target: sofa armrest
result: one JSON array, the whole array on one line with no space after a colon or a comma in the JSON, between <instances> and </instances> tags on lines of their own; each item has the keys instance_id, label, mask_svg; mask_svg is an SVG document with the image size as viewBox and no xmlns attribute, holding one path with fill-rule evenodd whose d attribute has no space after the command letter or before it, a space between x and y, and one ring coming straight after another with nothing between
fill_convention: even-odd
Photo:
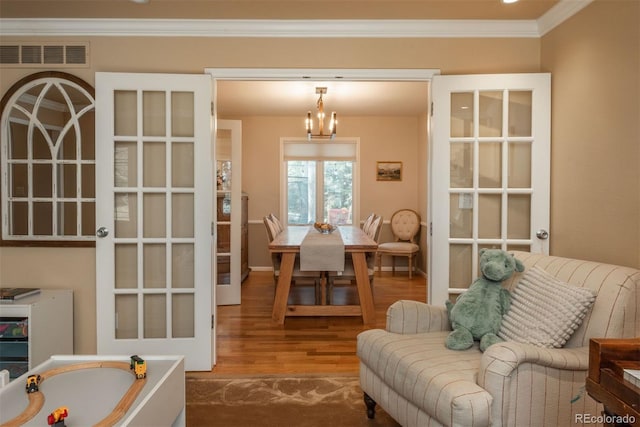
<instances>
[{"instance_id":1,"label":"sofa armrest","mask_svg":"<svg viewBox=\"0 0 640 427\"><path fill-rule=\"evenodd\" d=\"M522 363L529 363L543 367L571 371L587 371L589 363L589 347L569 348L543 348L528 344L513 342L503 342L489 346L482 356L478 382L481 387L493 377L509 377Z\"/></svg>"},{"instance_id":2,"label":"sofa armrest","mask_svg":"<svg viewBox=\"0 0 640 427\"><path fill-rule=\"evenodd\" d=\"M451 330L446 309L445 307L435 306L416 301L406 300L401 300L392 304L387 311L387 317L386 330L390 332L402 334L412 334L439 331L444 331Z\"/></svg>"},{"instance_id":3,"label":"sofa armrest","mask_svg":"<svg viewBox=\"0 0 640 427\"><path fill-rule=\"evenodd\" d=\"M488 347L482 356L477 384L493 396L492 422L496 425L523 425L532 423L531 418L533 413L541 425L575 425L573 415L577 406L585 413L598 413L597 403L590 398L584 391L585 380L588 372L588 347L551 349L513 342L502 342Z\"/></svg>"}]
</instances>

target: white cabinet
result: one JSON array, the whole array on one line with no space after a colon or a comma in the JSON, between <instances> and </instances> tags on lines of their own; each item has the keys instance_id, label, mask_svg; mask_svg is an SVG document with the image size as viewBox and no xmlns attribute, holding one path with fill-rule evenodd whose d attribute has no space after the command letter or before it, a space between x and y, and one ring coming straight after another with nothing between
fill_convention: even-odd
<instances>
[{"instance_id":1,"label":"white cabinet","mask_svg":"<svg viewBox=\"0 0 640 427\"><path fill-rule=\"evenodd\" d=\"M7 369L10 373L11 380L16 378L49 358L52 354L73 354L73 294L71 290L42 290L38 293L10 302L0 302L0 370Z\"/></svg>"}]
</instances>

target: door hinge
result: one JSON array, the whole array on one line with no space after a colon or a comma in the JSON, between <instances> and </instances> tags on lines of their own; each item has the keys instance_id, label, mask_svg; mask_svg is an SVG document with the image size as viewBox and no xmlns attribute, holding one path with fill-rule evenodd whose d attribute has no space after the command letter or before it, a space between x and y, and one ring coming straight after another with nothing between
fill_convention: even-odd
<instances>
[{"instance_id":1,"label":"door hinge","mask_svg":"<svg viewBox=\"0 0 640 427\"><path fill-rule=\"evenodd\" d=\"M211 317L211 329L214 329L215 327L215 317L213 314Z\"/></svg>"},{"instance_id":2,"label":"door hinge","mask_svg":"<svg viewBox=\"0 0 640 427\"><path fill-rule=\"evenodd\" d=\"M433 116L434 112L434 104L435 103L431 102L430 109L430 115Z\"/></svg>"},{"instance_id":3,"label":"door hinge","mask_svg":"<svg viewBox=\"0 0 640 427\"><path fill-rule=\"evenodd\" d=\"M211 116L214 116L214 104L215 103L211 102Z\"/></svg>"},{"instance_id":4,"label":"door hinge","mask_svg":"<svg viewBox=\"0 0 640 427\"><path fill-rule=\"evenodd\" d=\"M215 236L215 223L213 222L211 222L211 236Z\"/></svg>"},{"instance_id":5,"label":"door hinge","mask_svg":"<svg viewBox=\"0 0 640 427\"><path fill-rule=\"evenodd\" d=\"M430 222L429 225L429 235L432 236L433 226L432 222Z\"/></svg>"}]
</instances>

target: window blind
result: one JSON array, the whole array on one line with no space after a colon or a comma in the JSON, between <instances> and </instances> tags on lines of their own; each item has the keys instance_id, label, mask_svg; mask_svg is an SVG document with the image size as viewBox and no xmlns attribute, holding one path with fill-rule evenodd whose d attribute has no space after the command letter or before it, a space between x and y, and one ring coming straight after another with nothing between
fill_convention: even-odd
<instances>
[{"instance_id":1,"label":"window blind","mask_svg":"<svg viewBox=\"0 0 640 427\"><path fill-rule=\"evenodd\" d=\"M295 142L290 142L286 141L283 145L283 158L285 161L300 160L313 160L320 161L324 160L343 161L357 161L357 146L356 142L315 141Z\"/></svg>"}]
</instances>

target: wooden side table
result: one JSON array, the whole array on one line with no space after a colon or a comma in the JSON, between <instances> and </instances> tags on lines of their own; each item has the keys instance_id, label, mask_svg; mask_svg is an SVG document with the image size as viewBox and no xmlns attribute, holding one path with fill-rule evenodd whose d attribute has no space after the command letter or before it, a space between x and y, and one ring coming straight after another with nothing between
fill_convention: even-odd
<instances>
[{"instance_id":1,"label":"wooden side table","mask_svg":"<svg viewBox=\"0 0 640 427\"><path fill-rule=\"evenodd\" d=\"M640 369L640 337L630 339L591 339L589 353L589 372L586 382L586 390L590 396L604 405L604 412L601 420L605 426L640 426L640 388L631 382L624 379L623 374L624 369Z\"/></svg>"}]
</instances>

